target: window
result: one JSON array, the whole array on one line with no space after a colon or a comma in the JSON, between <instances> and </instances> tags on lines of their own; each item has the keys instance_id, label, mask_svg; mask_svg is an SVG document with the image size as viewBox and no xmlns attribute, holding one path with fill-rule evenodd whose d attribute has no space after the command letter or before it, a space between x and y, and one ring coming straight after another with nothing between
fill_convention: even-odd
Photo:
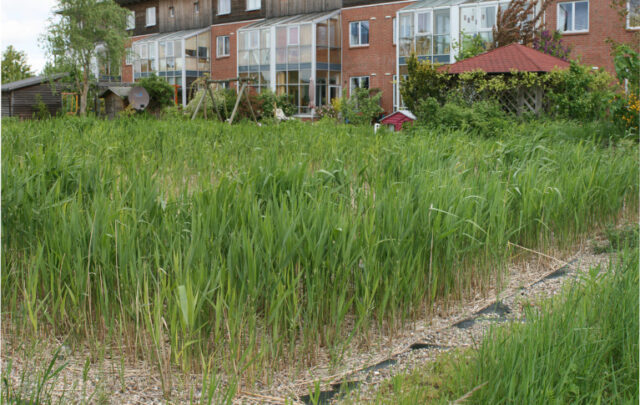
<instances>
[{"instance_id":1,"label":"window","mask_svg":"<svg viewBox=\"0 0 640 405\"><path fill-rule=\"evenodd\" d=\"M194 2L194 12L195 14L199 14L200 10L199 3L199 1L195 1L197 2Z\"/></svg>"},{"instance_id":2,"label":"window","mask_svg":"<svg viewBox=\"0 0 640 405\"><path fill-rule=\"evenodd\" d=\"M293 26L288 28L288 45L298 45L299 43L299 27L297 26Z\"/></svg>"},{"instance_id":3,"label":"window","mask_svg":"<svg viewBox=\"0 0 640 405\"><path fill-rule=\"evenodd\" d=\"M397 42L397 21L395 17L392 19L393 29L393 36L392 34L393 40L393 44L395 45Z\"/></svg>"},{"instance_id":4,"label":"window","mask_svg":"<svg viewBox=\"0 0 640 405\"><path fill-rule=\"evenodd\" d=\"M360 76L358 77L351 77L350 80L350 95L354 95L354 90L357 88L369 89L369 76Z\"/></svg>"},{"instance_id":5,"label":"window","mask_svg":"<svg viewBox=\"0 0 640 405\"><path fill-rule=\"evenodd\" d=\"M350 22L350 46L364 46L369 44L369 21L358 21L356 22Z\"/></svg>"},{"instance_id":6,"label":"window","mask_svg":"<svg viewBox=\"0 0 640 405\"><path fill-rule=\"evenodd\" d=\"M156 9L155 7L151 7L146 9L146 26L148 27L157 25L156 24Z\"/></svg>"},{"instance_id":7,"label":"window","mask_svg":"<svg viewBox=\"0 0 640 405\"><path fill-rule=\"evenodd\" d=\"M429 12L416 13L416 35L431 34L432 31L431 26L431 13Z\"/></svg>"},{"instance_id":8,"label":"window","mask_svg":"<svg viewBox=\"0 0 640 405\"><path fill-rule=\"evenodd\" d=\"M135 13L136 12L132 11L127 15L127 30L131 30L135 29Z\"/></svg>"},{"instance_id":9,"label":"window","mask_svg":"<svg viewBox=\"0 0 640 405\"><path fill-rule=\"evenodd\" d=\"M170 6L169 9L169 17L171 18L175 18L175 10L173 6Z\"/></svg>"},{"instance_id":10,"label":"window","mask_svg":"<svg viewBox=\"0 0 640 405\"><path fill-rule=\"evenodd\" d=\"M247 11L255 10L259 10L261 7L261 0L247 0Z\"/></svg>"},{"instance_id":11,"label":"window","mask_svg":"<svg viewBox=\"0 0 640 405\"><path fill-rule=\"evenodd\" d=\"M133 53L132 48L126 48L125 51L125 65L132 65L134 57L133 58Z\"/></svg>"},{"instance_id":12,"label":"window","mask_svg":"<svg viewBox=\"0 0 640 405\"><path fill-rule=\"evenodd\" d=\"M230 40L229 36L218 36L217 39L217 56L220 57L229 56L230 54Z\"/></svg>"},{"instance_id":13,"label":"window","mask_svg":"<svg viewBox=\"0 0 640 405\"><path fill-rule=\"evenodd\" d=\"M230 12L230 0L218 0L218 15L222 15L231 13Z\"/></svg>"},{"instance_id":14,"label":"window","mask_svg":"<svg viewBox=\"0 0 640 405\"><path fill-rule=\"evenodd\" d=\"M640 0L629 0L627 3L627 12L628 10L627 19L627 29L640 29Z\"/></svg>"},{"instance_id":15,"label":"window","mask_svg":"<svg viewBox=\"0 0 640 405\"><path fill-rule=\"evenodd\" d=\"M589 28L589 1L580 1L576 2L557 3L557 29L562 32L587 32Z\"/></svg>"}]
</instances>

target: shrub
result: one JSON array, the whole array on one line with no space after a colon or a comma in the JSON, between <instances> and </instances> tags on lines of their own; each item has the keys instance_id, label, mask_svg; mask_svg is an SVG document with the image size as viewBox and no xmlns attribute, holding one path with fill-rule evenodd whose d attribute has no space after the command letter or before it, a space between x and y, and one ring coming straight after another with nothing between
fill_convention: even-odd
<instances>
[{"instance_id":1,"label":"shrub","mask_svg":"<svg viewBox=\"0 0 640 405\"><path fill-rule=\"evenodd\" d=\"M275 115L275 108L280 108L286 116L292 116L297 114L298 110L296 105L294 105L292 97L288 94L277 95L270 90L264 90L256 97L261 106L260 111L260 116L264 118L268 117L272 119Z\"/></svg>"},{"instance_id":2,"label":"shrub","mask_svg":"<svg viewBox=\"0 0 640 405\"><path fill-rule=\"evenodd\" d=\"M174 104L174 88L165 80L155 75L151 75L151 76L144 78L139 81L138 85L144 88L149 93L150 99L148 107L147 106L148 111L156 111L160 110L164 107L170 106Z\"/></svg>"},{"instance_id":3,"label":"shrub","mask_svg":"<svg viewBox=\"0 0 640 405\"><path fill-rule=\"evenodd\" d=\"M36 94L35 98L36 102L36 103L33 108L35 110L34 114L35 118L40 119L47 119L51 117L51 115L47 106L43 101L42 97L40 94Z\"/></svg>"},{"instance_id":4,"label":"shrub","mask_svg":"<svg viewBox=\"0 0 640 405\"><path fill-rule=\"evenodd\" d=\"M459 47L459 52L456 57L456 61L460 61L468 58L473 57L486 52L488 47L488 44L479 34L471 35L462 32L462 40L460 44L454 43L454 47Z\"/></svg>"},{"instance_id":5,"label":"shrub","mask_svg":"<svg viewBox=\"0 0 640 405\"><path fill-rule=\"evenodd\" d=\"M384 111L380 105L380 100L382 96L382 92L380 91L356 88L351 97L341 102L341 108L340 112L347 123L358 125L369 124L380 115ZM371 95L372 91L376 94Z\"/></svg>"},{"instance_id":6,"label":"shrub","mask_svg":"<svg viewBox=\"0 0 640 405\"><path fill-rule=\"evenodd\" d=\"M508 115L505 113L497 102L485 100L470 104L454 102L447 102L441 107L438 102L433 97L420 100L415 112L417 119L427 126L444 130L464 130L479 135L488 137L495 136L506 130L511 123Z\"/></svg>"},{"instance_id":7,"label":"shrub","mask_svg":"<svg viewBox=\"0 0 640 405\"><path fill-rule=\"evenodd\" d=\"M568 62L571 50L570 46L565 46L563 43L562 36L560 32L555 29L552 33L548 30L544 30L534 38L532 45L533 48L539 51L559 58Z\"/></svg>"},{"instance_id":8,"label":"shrub","mask_svg":"<svg viewBox=\"0 0 640 405\"><path fill-rule=\"evenodd\" d=\"M611 85L614 81L610 74L603 70L594 71L588 66L572 61L569 69L553 71L548 77L546 97L549 103L549 113L557 117L581 120L593 120L606 118L611 101L614 97L614 92Z\"/></svg>"},{"instance_id":9,"label":"shrub","mask_svg":"<svg viewBox=\"0 0 640 405\"><path fill-rule=\"evenodd\" d=\"M446 73L438 70L438 65L431 64L430 62L420 62L413 53L407 62L408 73L408 77L402 81L400 90L403 100L408 109L413 111L420 100L424 98L433 97L440 103L444 103L449 86L450 76Z\"/></svg>"},{"instance_id":10,"label":"shrub","mask_svg":"<svg viewBox=\"0 0 640 405\"><path fill-rule=\"evenodd\" d=\"M213 91L213 96L215 100L215 105L221 117L225 120L229 118L233 110L237 96L235 90L231 89L221 89ZM185 108L185 113L190 117L192 116L202 97L206 95L206 99L207 117L210 118L219 116L213 108L214 104L212 101L210 93L205 91L204 88L196 92L192 99ZM197 117L203 118L205 106L203 103L200 107Z\"/></svg>"}]
</instances>

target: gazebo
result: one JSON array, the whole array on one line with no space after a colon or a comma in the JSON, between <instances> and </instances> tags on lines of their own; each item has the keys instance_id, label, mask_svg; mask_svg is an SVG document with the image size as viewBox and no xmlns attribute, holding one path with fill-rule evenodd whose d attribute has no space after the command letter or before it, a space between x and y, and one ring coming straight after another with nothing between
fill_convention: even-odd
<instances>
[{"instance_id":1,"label":"gazebo","mask_svg":"<svg viewBox=\"0 0 640 405\"><path fill-rule=\"evenodd\" d=\"M566 69L570 66L569 62L517 43L497 48L479 55L448 65L444 65L440 69L454 75L481 70L490 75L505 74L511 74L515 71L520 72L528 72L542 74L548 73L555 69ZM539 86L528 88L519 88L514 91L506 93L501 97L501 102L506 109L519 114L526 110L537 114L543 109L544 90Z\"/></svg>"}]
</instances>

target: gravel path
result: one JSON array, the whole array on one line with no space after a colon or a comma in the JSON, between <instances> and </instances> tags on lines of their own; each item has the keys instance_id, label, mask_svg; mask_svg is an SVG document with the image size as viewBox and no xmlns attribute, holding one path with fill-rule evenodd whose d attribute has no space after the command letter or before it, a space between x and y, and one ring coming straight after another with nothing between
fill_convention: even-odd
<instances>
[{"instance_id":1,"label":"gravel path","mask_svg":"<svg viewBox=\"0 0 640 405\"><path fill-rule=\"evenodd\" d=\"M508 270L508 274L501 289L493 288L462 301L435 307L433 317L406 323L403 327L387 332L374 331L367 345L357 341L347 347L339 365L329 366L329 355L320 351L318 366L303 370L285 370L275 374L271 383L241 388L233 403L251 404L256 403L272 404L284 403L286 398L295 403L309 402L308 394L316 382L320 382L322 404L337 402L336 394L342 386L357 387L360 399L365 399L374 393L381 382L397 374L406 372L435 359L439 353L458 347L468 347L479 341L488 327L496 323L521 319L523 311L522 302L534 298L543 298L556 294L567 280L575 278L578 270L601 264L605 269L610 259L608 254L593 254L593 240L571 250L575 253L568 256L555 251L550 254L561 259L525 251L513 246L512 255L527 254L528 259L516 261ZM199 402L202 388L201 376L172 372L171 402L164 401L162 384L154 365L141 360L134 362L107 353L118 352L107 348L103 354L85 371L86 359L97 355L88 350L66 351L57 364L68 363L51 386L51 393L54 398L64 397L63 403L148 404ZM2 362L3 376L8 376L12 386L19 387L22 379L34 380L51 358L53 351L62 343L54 341L27 343L20 341L20 331L5 329L2 334ZM5 373L10 363L12 372ZM220 386L226 386L221 376ZM571 264L561 265L562 259Z\"/></svg>"}]
</instances>

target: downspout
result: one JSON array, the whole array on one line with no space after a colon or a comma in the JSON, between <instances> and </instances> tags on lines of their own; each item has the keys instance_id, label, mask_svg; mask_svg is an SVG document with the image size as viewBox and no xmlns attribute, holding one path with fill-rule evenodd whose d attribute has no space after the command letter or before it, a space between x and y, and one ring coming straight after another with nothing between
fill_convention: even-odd
<instances>
[{"instance_id":1,"label":"downspout","mask_svg":"<svg viewBox=\"0 0 640 405\"><path fill-rule=\"evenodd\" d=\"M181 38L181 48L182 52L181 58L183 59L182 66L182 101L183 107L186 107L187 103L187 93L186 70L186 54L185 50L186 42L185 38Z\"/></svg>"}]
</instances>

